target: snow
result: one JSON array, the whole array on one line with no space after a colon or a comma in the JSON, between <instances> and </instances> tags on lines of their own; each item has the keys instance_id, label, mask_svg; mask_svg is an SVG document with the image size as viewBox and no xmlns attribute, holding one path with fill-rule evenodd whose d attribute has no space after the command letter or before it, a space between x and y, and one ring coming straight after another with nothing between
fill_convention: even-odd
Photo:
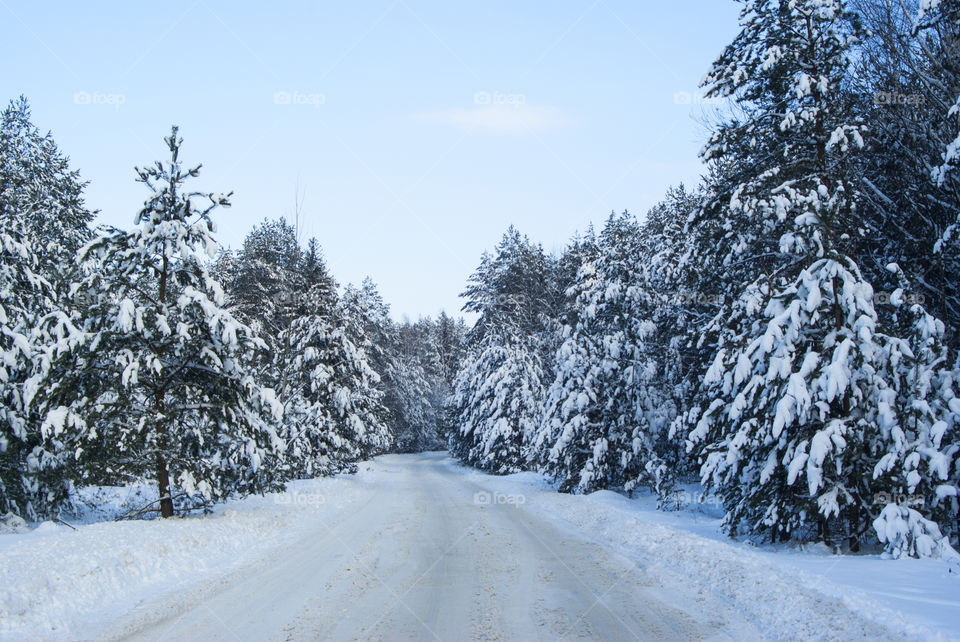
<instances>
[{"instance_id":1,"label":"snow","mask_svg":"<svg viewBox=\"0 0 960 642\"><path fill-rule=\"evenodd\" d=\"M27 523L20 517L12 513L7 513L7 514L0 516L0 534L10 534L28 532L29 530Z\"/></svg>"},{"instance_id":2,"label":"snow","mask_svg":"<svg viewBox=\"0 0 960 642\"><path fill-rule=\"evenodd\" d=\"M658 511L656 495L645 494L632 499L610 491L599 491L586 496L573 496L554 493L550 484L536 473L521 473L496 479L471 471L470 476L505 494L525 494L529 508L574 526L605 544L641 562L646 570L661 577L673 575L678 585L686 585L698 592L712 591L727 595L735 609L747 614L751 622L771 638L816 639L859 637L854 629L840 630L852 613L890 629L891 637L927 640L960 640L960 563L930 559L884 559L877 555L835 555L824 546L755 545L751 542L732 540L721 532L722 509L715 497L704 495L699 486L691 485L678 492L682 499L681 511Z\"/></svg>"},{"instance_id":3,"label":"snow","mask_svg":"<svg viewBox=\"0 0 960 642\"><path fill-rule=\"evenodd\" d=\"M0 640L19 640L28 634L60 639L95 636L105 623L128 611L137 604L174 589L217 576L257 559L312 530L331 511L348 510L363 488L363 481L334 478L290 483L287 492L229 502L218 507L208 516L158 521L108 521L77 526L75 531L59 523L43 522L27 533L0 535ZM150 502L151 493L135 487L125 494L122 489L85 489L88 500L94 494L102 505L94 514L84 514L80 521L109 518Z\"/></svg>"},{"instance_id":4,"label":"snow","mask_svg":"<svg viewBox=\"0 0 960 642\"><path fill-rule=\"evenodd\" d=\"M0 535L0 640L37 636L54 639L86 638L149 627L170 600L180 600L186 631L205 636L204 623L222 601L233 604L235 617L261 618L235 596L247 597L267 573L273 582L289 582L279 596L273 584L255 599L277 600L278 609L292 613L307 594L283 573L309 562L327 574L330 564L345 564L331 579L317 579L325 601L342 602L356 622L336 614L334 626L376 627L382 614L388 632L410 614L398 608L388 617L390 593L353 595L356 585L380 586L365 574L349 570L367 563L351 555L314 554L312 547L331 522L347 524L338 536L372 564L398 563L415 579L430 572L422 614L414 597L404 597L416 610L417 618L446 613L455 627L466 617L443 607L473 603L481 593L491 600L512 600L525 594L555 601L578 583L562 569L612 555L627 562L642 586L654 586L659 618L671 617L669 608L679 608L735 639L960 639L960 565L937 560L885 560L876 555L835 556L823 548L758 547L720 535L721 510L716 499L689 485L677 491L675 512L657 511L655 497L642 494L633 499L605 490L581 497L559 494L542 476L526 472L498 478L461 467L443 453L385 456L363 465L357 475L296 482L284 493L227 502L210 515L170 520L79 524L76 531L48 521L27 533ZM92 491L106 507L83 518L101 520L150 498L140 490L104 489ZM488 626L514 630L530 617L507 603ZM531 555L552 566L551 574L515 573L502 565L531 563ZM531 550L515 548L524 527L541 543ZM457 557L435 565L435 554L449 547ZM396 586L403 584L377 565L375 575ZM611 588L611 599L633 581L624 579ZM641 612L650 604L626 602L627 608ZM462 531L472 527L482 534L464 539ZM604 581L600 574L581 578L588 583ZM267 611L261 626L273 625L270 607ZM434 540L441 525L448 540ZM586 609L587 604L566 605L571 609ZM413 557L412 546L427 558ZM479 502L479 495L499 501Z\"/></svg>"}]
</instances>

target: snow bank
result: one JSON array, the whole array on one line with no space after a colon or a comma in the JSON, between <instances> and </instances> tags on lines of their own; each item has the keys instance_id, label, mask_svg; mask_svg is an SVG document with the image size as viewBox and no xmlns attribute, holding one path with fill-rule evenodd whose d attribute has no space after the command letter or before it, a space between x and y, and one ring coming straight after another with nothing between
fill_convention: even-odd
<instances>
[{"instance_id":1,"label":"snow bank","mask_svg":"<svg viewBox=\"0 0 960 642\"><path fill-rule=\"evenodd\" d=\"M8 513L0 517L0 534L13 534L26 532L29 530L26 522L18 516L12 513Z\"/></svg>"},{"instance_id":2,"label":"snow bank","mask_svg":"<svg viewBox=\"0 0 960 642\"><path fill-rule=\"evenodd\" d=\"M210 515L171 520L106 522L78 526L76 530L47 521L27 533L0 536L0 639L21 639L25 636L66 639L94 637L104 622L114 619L150 597L217 576L254 561L292 540L318 520L345 508L372 489L361 479L332 478L291 483L288 492L227 502ZM123 512L129 503L121 498L102 512Z\"/></svg>"},{"instance_id":3,"label":"snow bank","mask_svg":"<svg viewBox=\"0 0 960 642\"><path fill-rule=\"evenodd\" d=\"M497 492L526 496L525 507L584 533L638 562L650 575L693 590L694 594L709 592L725 596L733 608L772 639L843 639L857 636L855 628L844 629L851 611L908 639L960 640L960 566L941 561L912 559L888 560L876 555L837 556L821 547L791 548L783 546L761 548L727 538L720 529L722 511L710 497L699 494L694 486L682 488L680 511L665 512L656 509L656 499L648 495L632 499L606 490L583 496L557 494L541 476L525 473L496 478L452 464L475 482Z\"/></svg>"}]
</instances>

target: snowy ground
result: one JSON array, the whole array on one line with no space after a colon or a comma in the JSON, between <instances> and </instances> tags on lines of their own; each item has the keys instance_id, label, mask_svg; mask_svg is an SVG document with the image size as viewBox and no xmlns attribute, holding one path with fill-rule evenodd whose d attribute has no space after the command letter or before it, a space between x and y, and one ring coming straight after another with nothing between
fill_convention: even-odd
<instances>
[{"instance_id":1,"label":"snowy ground","mask_svg":"<svg viewBox=\"0 0 960 642\"><path fill-rule=\"evenodd\" d=\"M9 639L441 639L960 639L960 569L935 561L887 561L874 556L836 557L825 551L765 550L719 536L716 510L655 511L651 498L631 500L607 491L580 498L555 494L539 476L527 474L496 478L461 468L440 454L384 456L362 466L359 475L295 483L286 494L232 501L209 516L165 521L87 524L75 530L47 523L29 533L0 536L0 638Z\"/></svg>"}]
</instances>

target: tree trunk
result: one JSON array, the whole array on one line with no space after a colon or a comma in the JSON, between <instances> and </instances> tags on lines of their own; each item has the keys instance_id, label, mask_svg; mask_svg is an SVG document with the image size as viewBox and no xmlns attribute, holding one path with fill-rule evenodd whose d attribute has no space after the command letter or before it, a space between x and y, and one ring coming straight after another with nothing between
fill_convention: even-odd
<instances>
[{"instance_id":1,"label":"tree trunk","mask_svg":"<svg viewBox=\"0 0 960 642\"><path fill-rule=\"evenodd\" d=\"M861 519L860 512L858 505L854 504L851 508L851 512L852 514L850 522L849 543L849 550L854 553L858 553L860 550L860 539L861 535L860 526Z\"/></svg>"},{"instance_id":2,"label":"tree trunk","mask_svg":"<svg viewBox=\"0 0 960 642\"><path fill-rule=\"evenodd\" d=\"M174 516L174 508L170 488L169 472L163 454L158 452L156 458L156 470L160 500L160 509L162 518L169 518Z\"/></svg>"},{"instance_id":3,"label":"tree trunk","mask_svg":"<svg viewBox=\"0 0 960 642\"><path fill-rule=\"evenodd\" d=\"M174 516L174 510L170 486L169 472L165 456L165 452L168 445L165 425L158 426L159 438L157 443L156 470L160 501L161 517L166 519ZM165 252L162 261L162 269L160 277L157 314L162 314L166 296L167 282L168 258ZM154 400L158 417L163 418L164 402L163 389L157 388Z\"/></svg>"}]
</instances>

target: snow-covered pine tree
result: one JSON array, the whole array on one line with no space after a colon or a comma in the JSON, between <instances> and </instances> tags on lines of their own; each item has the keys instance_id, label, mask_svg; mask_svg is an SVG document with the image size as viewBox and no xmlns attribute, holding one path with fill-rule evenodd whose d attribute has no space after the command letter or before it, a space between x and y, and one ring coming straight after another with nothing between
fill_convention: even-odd
<instances>
[{"instance_id":1,"label":"snow-covered pine tree","mask_svg":"<svg viewBox=\"0 0 960 642\"><path fill-rule=\"evenodd\" d=\"M30 110L27 100L22 96L10 103L0 116L0 196L4 225L9 225L11 218L23 219L25 238L36 253L37 261L36 269L61 295L68 285L63 277L74 264L75 253L90 237L89 225L94 214L85 208L82 193L85 186L77 171L70 169L68 158L61 153L50 134L42 134L30 120Z\"/></svg>"},{"instance_id":2,"label":"snow-covered pine tree","mask_svg":"<svg viewBox=\"0 0 960 642\"><path fill-rule=\"evenodd\" d=\"M329 383L333 376L333 368L325 361L336 339L330 318L331 310L316 300L320 298L315 290L309 290L305 300L308 305L313 302L317 309L312 313L296 318L289 329L280 334L282 352L278 354L277 367L281 374L278 392L285 406L283 435L287 449L283 464L286 476L293 478L306 478L337 473L347 468L358 458L354 434L341 435L333 415L333 400ZM349 397L349 390L343 395Z\"/></svg>"},{"instance_id":3,"label":"snow-covered pine tree","mask_svg":"<svg viewBox=\"0 0 960 642\"><path fill-rule=\"evenodd\" d=\"M861 269L877 290L888 293L900 286L884 266L896 262L910 280L909 297L923 300L924 308L945 323L946 339L954 351L960 346L960 250L955 233L960 201L960 178L946 161L945 152L960 131L960 115L950 112L960 93L960 25L956 21L956 0L952 0L954 23L944 19L950 14L949 3L930 4L918 19L918 0L852 0L852 4L869 32L858 46L850 96L864 116L869 132L859 166L862 191L858 217L868 232L857 240L852 256L857 256ZM885 305L877 306L882 321L887 324L890 308Z\"/></svg>"},{"instance_id":4,"label":"snow-covered pine tree","mask_svg":"<svg viewBox=\"0 0 960 642\"><path fill-rule=\"evenodd\" d=\"M440 437L440 425L444 410L444 403L449 395L450 389L442 374L443 366L439 350L434 342L436 325L431 319L427 318L414 323L405 321L396 325L386 318L380 325L388 330L383 333L389 339L384 343L387 359L383 374L384 403L389 412L391 428L395 438L395 450L399 452L420 452L443 448L443 442Z\"/></svg>"},{"instance_id":5,"label":"snow-covered pine tree","mask_svg":"<svg viewBox=\"0 0 960 642\"><path fill-rule=\"evenodd\" d=\"M693 478L697 467L688 455L683 444L670 436L670 429L664 430L663 425L672 423L685 406L707 364L702 359L708 353L700 343L704 323L713 317L726 298L717 288L717 282L704 272L701 264L685 260L690 248L691 235L685 231L689 219L702 205L700 192L690 192L682 185L669 189L664 199L647 213L640 230L640 252L646 305L641 312L654 324L654 332L644 340L644 345L656 355L657 374L648 378L647 386L656 386L660 402L648 414L648 421L654 428L656 450L671 478ZM661 485L662 493L669 490L669 484Z\"/></svg>"},{"instance_id":6,"label":"snow-covered pine tree","mask_svg":"<svg viewBox=\"0 0 960 642\"><path fill-rule=\"evenodd\" d=\"M438 375L448 388L452 385L453 380L459 368L459 364L463 354L463 342L465 331L465 326L462 317L455 320L442 310L434 325L430 340L436 355Z\"/></svg>"},{"instance_id":7,"label":"snow-covered pine tree","mask_svg":"<svg viewBox=\"0 0 960 642\"><path fill-rule=\"evenodd\" d=\"M647 315L650 303L641 272L640 229L635 219L626 213L620 216L611 215L599 237L597 256L581 267L573 289L576 293L576 324L564 328L565 339L556 356L557 375L547 394L543 421L534 447L543 470L559 481L562 492L590 492L603 488L632 488L643 481L658 489L667 474L656 452L657 430L667 426L651 426L651 416L661 405L655 383L649 380L657 373L657 365L645 343L655 330Z\"/></svg>"},{"instance_id":8,"label":"snow-covered pine tree","mask_svg":"<svg viewBox=\"0 0 960 642\"><path fill-rule=\"evenodd\" d=\"M493 254L485 254L462 296L468 299L463 310L478 313L480 317L466 335L466 353L456 380L450 406L453 427L450 433L450 451L466 463L497 473L515 472L524 468L530 456L530 447L541 410L544 381L544 355L555 302L560 298L552 291L549 276L552 267L543 250L511 227L506 233Z\"/></svg>"},{"instance_id":9,"label":"snow-covered pine tree","mask_svg":"<svg viewBox=\"0 0 960 642\"><path fill-rule=\"evenodd\" d=\"M544 344L545 364L547 368L547 383L552 382L556 375L556 355L565 338L564 333L564 326L574 327L578 314L576 285L580 268L597 257L597 240L593 224L589 224L586 233L575 233L553 264L549 274L551 291L555 298L552 304L552 313L548 316Z\"/></svg>"},{"instance_id":10,"label":"snow-covered pine tree","mask_svg":"<svg viewBox=\"0 0 960 642\"><path fill-rule=\"evenodd\" d=\"M690 444L701 459L703 479L717 488L728 508L726 523L733 532L769 533L773 537L827 538L833 524L855 549L871 529L874 469L890 447L877 419L888 407L903 407L895 391L898 371L911 352L907 343L882 333L873 304L873 290L844 250L856 225L857 189L851 174L852 159L863 146L861 128L842 95L850 63L849 52L859 33L859 24L841 0L753 0L742 10L742 31L714 65L705 81L708 95L737 98L745 115L724 124L705 149L706 160L721 160L730 153L751 154L759 173L738 185L723 212L722 228L757 237L787 228L779 237L778 257L747 286L730 313L713 320L719 348L703 382L703 407L694 407L688 415ZM767 154L771 140L785 146L778 155ZM751 256L733 252L722 263Z\"/></svg>"},{"instance_id":11,"label":"snow-covered pine tree","mask_svg":"<svg viewBox=\"0 0 960 642\"><path fill-rule=\"evenodd\" d=\"M920 0L915 30L919 33L935 31L937 40L942 44L942 57L939 61L939 71L947 82L941 83L941 89L954 92L947 99L947 116L951 126L951 130L943 144L942 156L939 164L933 169L932 176L941 187L949 180L954 181L954 187L959 180L956 176L956 171L960 164L960 89L958 85L960 79L960 0Z\"/></svg>"},{"instance_id":12,"label":"snow-covered pine tree","mask_svg":"<svg viewBox=\"0 0 960 642\"><path fill-rule=\"evenodd\" d=\"M68 489L68 476L60 466L59 441L42 433L40 418L25 407L25 382L30 377L37 344L49 341L38 321L68 306L66 277L74 270L73 254L89 235L88 223L93 215L83 207L82 192L84 186L49 134L43 136L30 121L30 109L24 97L11 102L0 117L0 241L2 257L0 268L0 418L0 512L12 511L30 519L55 514Z\"/></svg>"},{"instance_id":13,"label":"snow-covered pine tree","mask_svg":"<svg viewBox=\"0 0 960 642\"><path fill-rule=\"evenodd\" d=\"M275 220L265 219L246 236L243 246L236 256L228 289L241 319L249 325L266 341L272 345L283 330L289 327L292 320L301 310L301 295L307 287L305 269L315 272L313 278L322 278L322 257L316 254L309 257L310 265L305 264L294 227L283 218Z\"/></svg>"},{"instance_id":14,"label":"snow-covered pine tree","mask_svg":"<svg viewBox=\"0 0 960 642\"><path fill-rule=\"evenodd\" d=\"M480 346L475 347L463 364L454 387L454 393L451 403L457 410L457 431L452 440L451 452L466 463L495 474L507 474L525 470L530 456L529 449L535 437L542 408L543 381L542 368L536 352L523 344L521 340L499 341L489 334Z\"/></svg>"},{"instance_id":15,"label":"snow-covered pine tree","mask_svg":"<svg viewBox=\"0 0 960 642\"><path fill-rule=\"evenodd\" d=\"M873 470L874 506L882 510L886 504L894 505L897 510L883 510L873 526L891 554L948 554L949 540L956 542L960 533L958 495L960 491L960 401L956 396L957 370L950 366L944 324L927 313L921 304L907 302L910 281L897 265L891 264L888 268L902 284L890 296L891 320L887 325L887 332L901 339L890 339L896 359L889 359L882 374L891 385L880 401L877 421L885 448ZM911 531L897 532L903 525L911 526Z\"/></svg>"},{"instance_id":16,"label":"snow-covered pine tree","mask_svg":"<svg viewBox=\"0 0 960 642\"><path fill-rule=\"evenodd\" d=\"M438 429L438 437L442 444L447 444L456 428L453 411L449 403L452 397L455 379L460 369L464 356L464 339L467 331L465 323L462 317L455 321L442 311L433 329L431 342L436 353L437 367L437 381L435 386Z\"/></svg>"},{"instance_id":17,"label":"snow-covered pine tree","mask_svg":"<svg viewBox=\"0 0 960 642\"><path fill-rule=\"evenodd\" d=\"M400 452L421 452L442 447L438 434L438 411L442 408L434 404L434 392L431 382L416 353L407 346L401 345L403 333L399 333L397 351L392 361L387 394L392 400L391 427L394 435L395 451Z\"/></svg>"},{"instance_id":18,"label":"snow-covered pine tree","mask_svg":"<svg viewBox=\"0 0 960 642\"><path fill-rule=\"evenodd\" d=\"M293 320L291 327L281 333L282 352L278 356L278 370L282 373L280 395L286 405L285 434L288 449L287 466L289 476L309 477L349 470L359 461L384 451L389 445L389 436L383 423L385 412L380 402L381 394L377 387L379 375L371 368L366 350L366 336L353 304L331 301L327 282L320 282L310 289L303 299L307 312ZM347 291L346 298L356 296Z\"/></svg>"},{"instance_id":19,"label":"snow-covered pine tree","mask_svg":"<svg viewBox=\"0 0 960 642\"><path fill-rule=\"evenodd\" d=\"M347 287L341 298L337 313L338 321L342 326L345 338L355 347L357 362L363 362L372 375L367 381L357 377L354 392L354 413L365 418L366 428L359 443L361 458L366 459L388 451L393 444L386 409L382 404L383 393L379 386L380 376L370 355L379 349L374 340L389 319L389 307L383 300L372 280L366 277L360 288Z\"/></svg>"},{"instance_id":20,"label":"snow-covered pine tree","mask_svg":"<svg viewBox=\"0 0 960 642\"><path fill-rule=\"evenodd\" d=\"M311 237L308 241L306 250L302 251L299 269L300 276L299 280L304 292L312 289L316 289L314 296L319 296L321 307L334 306L338 297L338 284L328 269L323 252L318 241L315 237ZM306 301L302 301L302 305L294 309L295 315L299 315L307 311Z\"/></svg>"},{"instance_id":21,"label":"snow-covered pine tree","mask_svg":"<svg viewBox=\"0 0 960 642\"><path fill-rule=\"evenodd\" d=\"M552 292L549 275L551 270L550 262L543 249L511 226L503 236L494 253L485 253L478 268L469 279L467 287L461 296L467 300L463 310L476 313L481 316L468 333L467 340L469 344L478 345L488 333L498 334L504 327L523 335L532 337L543 332L548 319L556 314L553 304L559 297Z\"/></svg>"},{"instance_id":22,"label":"snow-covered pine tree","mask_svg":"<svg viewBox=\"0 0 960 642\"><path fill-rule=\"evenodd\" d=\"M38 322L52 306L53 288L37 271L37 255L29 241L24 220L4 212L4 224L0 229L0 513L12 512L30 520L55 514L69 492L68 477L62 467L62 445L56 436L42 433L26 406L24 385L31 374L33 361L36 355L36 343L43 340Z\"/></svg>"},{"instance_id":23,"label":"snow-covered pine tree","mask_svg":"<svg viewBox=\"0 0 960 642\"><path fill-rule=\"evenodd\" d=\"M260 386L248 372L252 357L266 345L226 310L223 289L209 274L202 253L212 258L217 250L211 213L216 207L229 205L227 196L189 191L185 183L199 174L199 166L188 168L180 162L181 139L175 126L165 139L170 159L136 171L139 179L152 193L138 214L133 231L104 228L79 253L84 265L84 278L73 286L73 294L82 293L88 303L77 321L79 332L48 347L36 380L33 401L44 416L43 433L65 440L82 469L134 475L150 474L158 485L162 517L174 515L174 486L187 495L213 499L236 493L262 492L277 486L270 472L283 445L275 429L283 410L271 389Z\"/></svg>"}]
</instances>

